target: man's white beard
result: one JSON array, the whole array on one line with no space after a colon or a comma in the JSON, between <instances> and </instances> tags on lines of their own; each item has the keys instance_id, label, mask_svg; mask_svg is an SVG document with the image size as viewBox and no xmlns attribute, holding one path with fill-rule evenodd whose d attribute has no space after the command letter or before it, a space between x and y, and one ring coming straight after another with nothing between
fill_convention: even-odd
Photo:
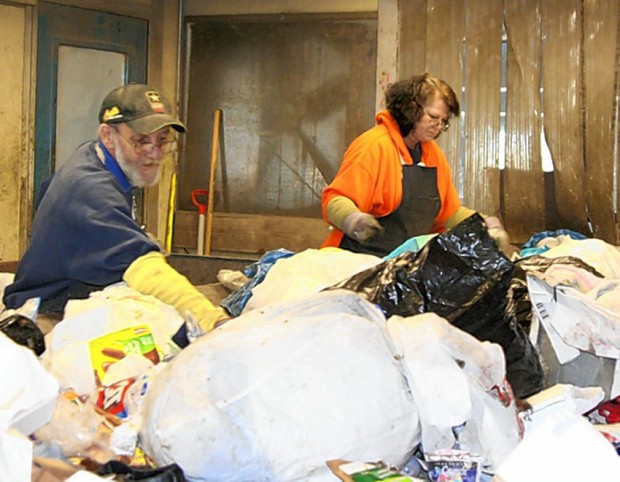
<instances>
[{"instance_id":1,"label":"man's white beard","mask_svg":"<svg viewBox=\"0 0 620 482\"><path fill-rule=\"evenodd\" d=\"M129 180L132 186L140 188L145 187L149 187L155 185L159 179L160 171L159 168L153 181L149 182L144 177L135 167L135 166L129 163L126 159L121 148L119 140L117 135L113 135L113 139L115 150L115 158L121 168Z\"/></svg>"}]
</instances>

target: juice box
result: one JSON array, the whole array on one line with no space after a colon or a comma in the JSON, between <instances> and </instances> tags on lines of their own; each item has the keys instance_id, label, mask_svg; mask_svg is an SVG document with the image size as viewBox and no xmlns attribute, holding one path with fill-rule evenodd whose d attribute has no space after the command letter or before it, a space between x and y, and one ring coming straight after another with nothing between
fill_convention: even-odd
<instances>
[{"instance_id":1,"label":"juice box","mask_svg":"<svg viewBox=\"0 0 620 482\"><path fill-rule=\"evenodd\" d=\"M130 354L135 354L142 355L149 359L154 365L160 362L160 357L150 329L147 325L143 324L116 331L97 338L90 341L89 345L91 361L95 374L96 383L100 386L110 366Z\"/></svg>"}]
</instances>

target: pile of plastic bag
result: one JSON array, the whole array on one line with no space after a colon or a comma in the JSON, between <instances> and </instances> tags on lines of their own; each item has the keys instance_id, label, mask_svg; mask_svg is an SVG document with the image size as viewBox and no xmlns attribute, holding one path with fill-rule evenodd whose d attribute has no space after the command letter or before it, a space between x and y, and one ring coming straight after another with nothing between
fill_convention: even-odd
<instances>
[{"instance_id":1,"label":"pile of plastic bag","mask_svg":"<svg viewBox=\"0 0 620 482\"><path fill-rule=\"evenodd\" d=\"M413 477L489 480L494 474L505 482L551 479L561 473L563 480L605 480L604 474L620 471L620 432L611 422L620 415L616 364L620 350L616 289L620 284L620 255L616 247L577 236L537 236L519 259L509 261L496 247L480 217L473 216L449 232L411 243L384 259L334 249L270 252L237 278L244 281L223 304L235 317L205 336L192 337L184 350L173 341L181 327L192 333L192 319L184 319L173 308L120 284L68 304L64 319L42 341L36 327L36 301L5 317L0 341L5 365L16 367L1 374L4 391L0 422L0 480L36 480L35 472L59 480L98 480L115 475L119 480L226 481L358 480L383 471Z\"/></svg>"}]
</instances>

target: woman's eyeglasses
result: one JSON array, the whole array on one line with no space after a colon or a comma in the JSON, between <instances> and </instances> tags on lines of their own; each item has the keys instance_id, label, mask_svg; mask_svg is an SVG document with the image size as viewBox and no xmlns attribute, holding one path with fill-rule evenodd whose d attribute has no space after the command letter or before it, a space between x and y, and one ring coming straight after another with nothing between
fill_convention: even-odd
<instances>
[{"instance_id":1,"label":"woman's eyeglasses","mask_svg":"<svg viewBox=\"0 0 620 482\"><path fill-rule=\"evenodd\" d=\"M440 116L431 114L424 110L424 114L428 117L433 125L441 127L440 128L441 132L444 132L448 130L450 126L449 121L446 119L442 119Z\"/></svg>"}]
</instances>

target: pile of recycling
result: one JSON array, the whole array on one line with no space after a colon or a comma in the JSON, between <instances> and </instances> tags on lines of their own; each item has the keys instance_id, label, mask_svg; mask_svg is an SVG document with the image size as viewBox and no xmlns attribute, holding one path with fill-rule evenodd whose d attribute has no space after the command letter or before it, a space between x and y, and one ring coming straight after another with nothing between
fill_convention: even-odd
<instances>
[{"instance_id":1,"label":"pile of recycling","mask_svg":"<svg viewBox=\"0 0 620 482\"><path fill-rule=\"evenodd\" d=\"M241 272L221 271L217 278L231 293L222 303L233 318L210 333L203 333L189 313L182 313L121 283L68 304L62 321L44 336L37 325L38 300L31 300L18 310L4 310L0 324L0 354L4 366L0 399L0 480L300 481L455 481L608 480L620 471L620 256L618 247L568 231L536 233L513 260L501 253L476 214L446 233L410 240L405 247L383 258L330 248L295 253L282 249L270 252Z\"/></svg>"}]
</instances>

